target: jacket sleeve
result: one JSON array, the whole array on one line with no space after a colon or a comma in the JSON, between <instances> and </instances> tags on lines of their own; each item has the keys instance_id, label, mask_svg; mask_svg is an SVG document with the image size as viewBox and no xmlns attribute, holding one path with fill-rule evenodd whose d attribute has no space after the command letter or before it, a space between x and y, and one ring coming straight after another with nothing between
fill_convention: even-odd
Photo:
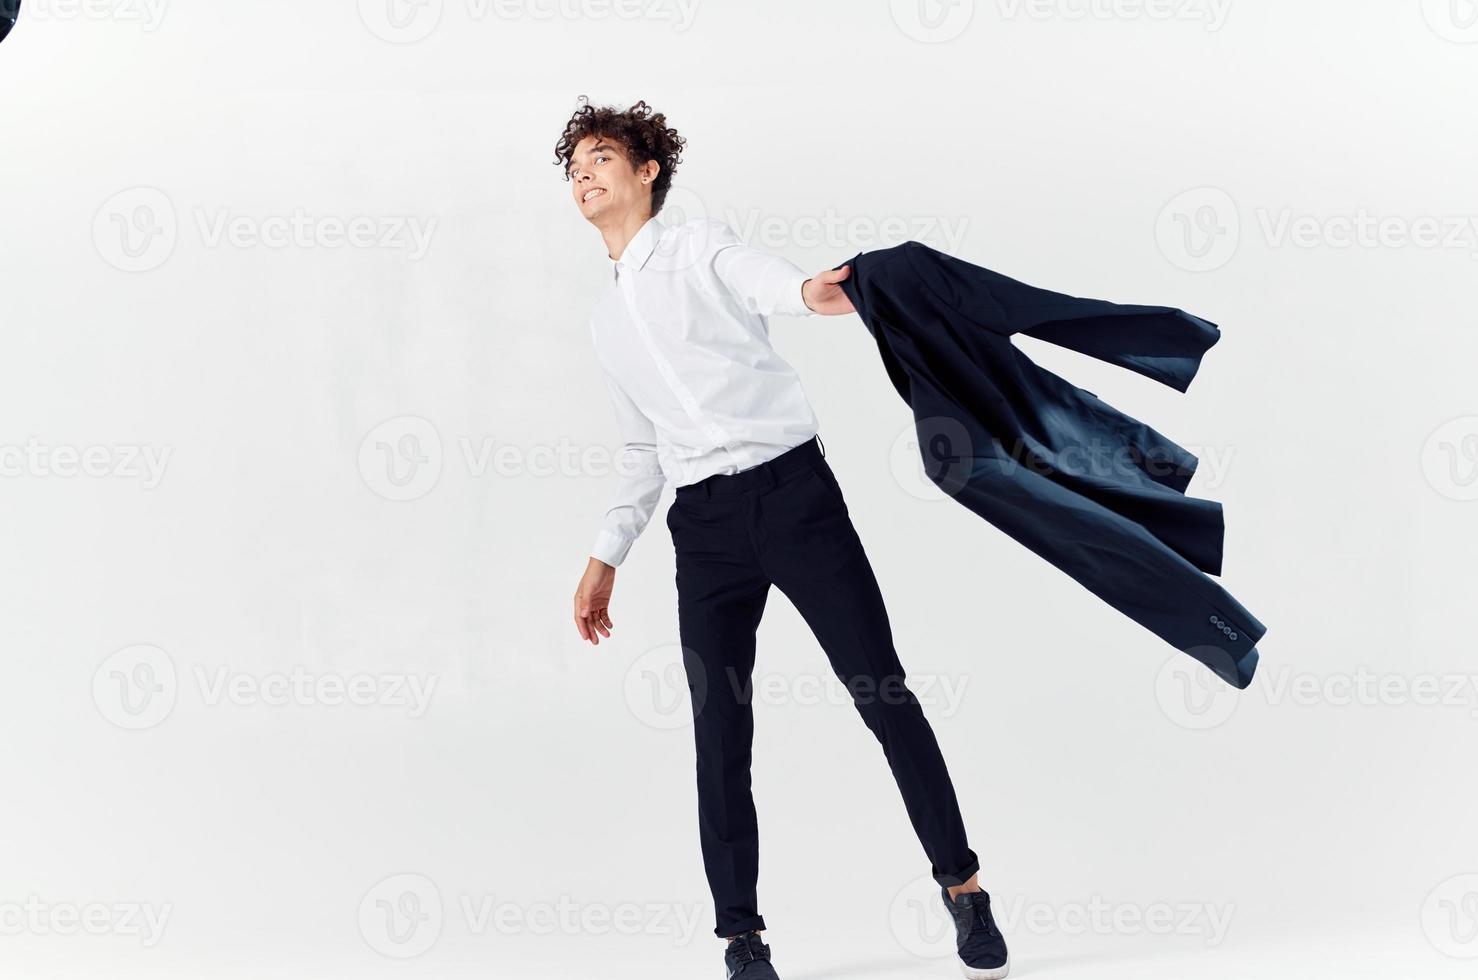
<instances>
[{"instance_id":1,"label":"jacket sleeve","mask_svg":"<svg viewBox=\"0 0 1478 980\"><path fill-rule=\"evenodd\" d=\"M710 219L706 231L711 237L713 271L726 288L751 312L765 316L782 315L800 317L817 315L803 302L802 287L809 275L785 258L770 254L745 244L725 222Z\"/></svg>"},{"instance_id":2,"label":"jacket sleeve","mask_svg":"<svg viewBox=\"0 0 1478 980\"><path fill-rule=\"evenodd\" d=\"M652 517L665 484L665 477L658 462L655 429L626 393L608 374L604 376L615 413L619 433L623 442L616 459L618 483L591 551L592 556L611 566L619 566Z\"/></svg>"}]
</instances>

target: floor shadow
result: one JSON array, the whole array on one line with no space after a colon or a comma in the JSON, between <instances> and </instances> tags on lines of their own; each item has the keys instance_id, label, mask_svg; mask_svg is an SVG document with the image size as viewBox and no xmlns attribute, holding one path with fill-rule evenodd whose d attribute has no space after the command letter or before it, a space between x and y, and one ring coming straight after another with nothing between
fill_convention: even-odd
<instances>
[{"instance_id":1,"label":"floor shadow","mask_svg":"<svg viewBox=\"0 0 1478 980\"><path fill-rule=\"evenodd\" d=\"M786 980L827 980L833 978L875 975L934 977L946 976L955 965L947 959L928 960L905 955L891 958L837 964L818 970L785 970ZM1047 976L1064 969L1082 969L1109 962L1119 963L1133 960L1154 958L1141 952L1121 952L1085 951L1081 953L1056 954L1012 960L1010 977Z\"/></svg>"},{"instance_id":2,"label":"floor shadow","mask_svg":"<svg viewBox=\"0 0 1478 980\"><path fill-rule=\"evenodd\" d=\"M823 980L827 978L879 975L913 976L940 975L940 965L949 961L929 961L906 955L898 957L837 964L818 970L786 970L786 980Z\"/></svg>"}]
</instances>

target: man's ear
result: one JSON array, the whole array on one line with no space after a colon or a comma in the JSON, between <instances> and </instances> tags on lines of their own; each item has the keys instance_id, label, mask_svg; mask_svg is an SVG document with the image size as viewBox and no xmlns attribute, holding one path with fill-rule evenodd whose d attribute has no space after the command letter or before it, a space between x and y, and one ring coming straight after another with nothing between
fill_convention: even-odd
<instances>
[{"instance_id":1,"label":"man's ear","mask_svg":"<svg viewBox=\"0 0 1478 980\"><path fill-rule=\"evenodd\" d=\"M650 160L637 169L637 175L645 183L649 184L656 179L661 170L660 165L656 160Z\"/></svg>"}]
</instances>

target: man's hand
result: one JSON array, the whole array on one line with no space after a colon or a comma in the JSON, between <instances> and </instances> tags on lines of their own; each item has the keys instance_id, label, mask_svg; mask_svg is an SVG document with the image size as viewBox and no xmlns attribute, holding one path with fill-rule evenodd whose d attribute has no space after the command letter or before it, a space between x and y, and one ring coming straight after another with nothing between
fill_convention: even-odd
<instances>
[{"instance_id":1,"label":"man's hand","mask_svg":"<svg viewBox=\"0 0 1478 980\"><path fill-rule=\"evenodd\" d=\"M615 568L591 556L574 596L574 620L581 637L594 645L598 645L601 635L609 637L613 624L609 615L609 604L613 589L615 574Z\"/></svg>"},{"instance_id":2,"label":"man's hand","mask_svg":"<svg viewBox=\"0 0 1478 980\"><path fill-rule=\"evenodd\" d=\"M850 272L850 266L843 266L839 269L820 272L814 277L805 281L802 287L803 300L813 312L824 315L838 315L855 312L854 306L838 284L847 278Z\"/></svg>"}]
</instances>

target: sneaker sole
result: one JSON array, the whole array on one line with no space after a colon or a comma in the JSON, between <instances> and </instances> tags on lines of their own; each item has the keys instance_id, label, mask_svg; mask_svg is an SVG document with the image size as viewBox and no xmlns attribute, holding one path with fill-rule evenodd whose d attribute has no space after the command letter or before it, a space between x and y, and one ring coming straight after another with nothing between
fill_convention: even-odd
<instances>
[{"instance_id":1,"label":"sneaker sole","mask_svg":"<svg viewBox=\"0 0 1478 980\"><path fill-rule=\"evenodd\" d=\"M962 975L970 980L1001 980L1007 976L1010 968L1009 955L1006 962L1001 967L991 969L971 967L961 962Z\"/></svg>"}]
</instances>

